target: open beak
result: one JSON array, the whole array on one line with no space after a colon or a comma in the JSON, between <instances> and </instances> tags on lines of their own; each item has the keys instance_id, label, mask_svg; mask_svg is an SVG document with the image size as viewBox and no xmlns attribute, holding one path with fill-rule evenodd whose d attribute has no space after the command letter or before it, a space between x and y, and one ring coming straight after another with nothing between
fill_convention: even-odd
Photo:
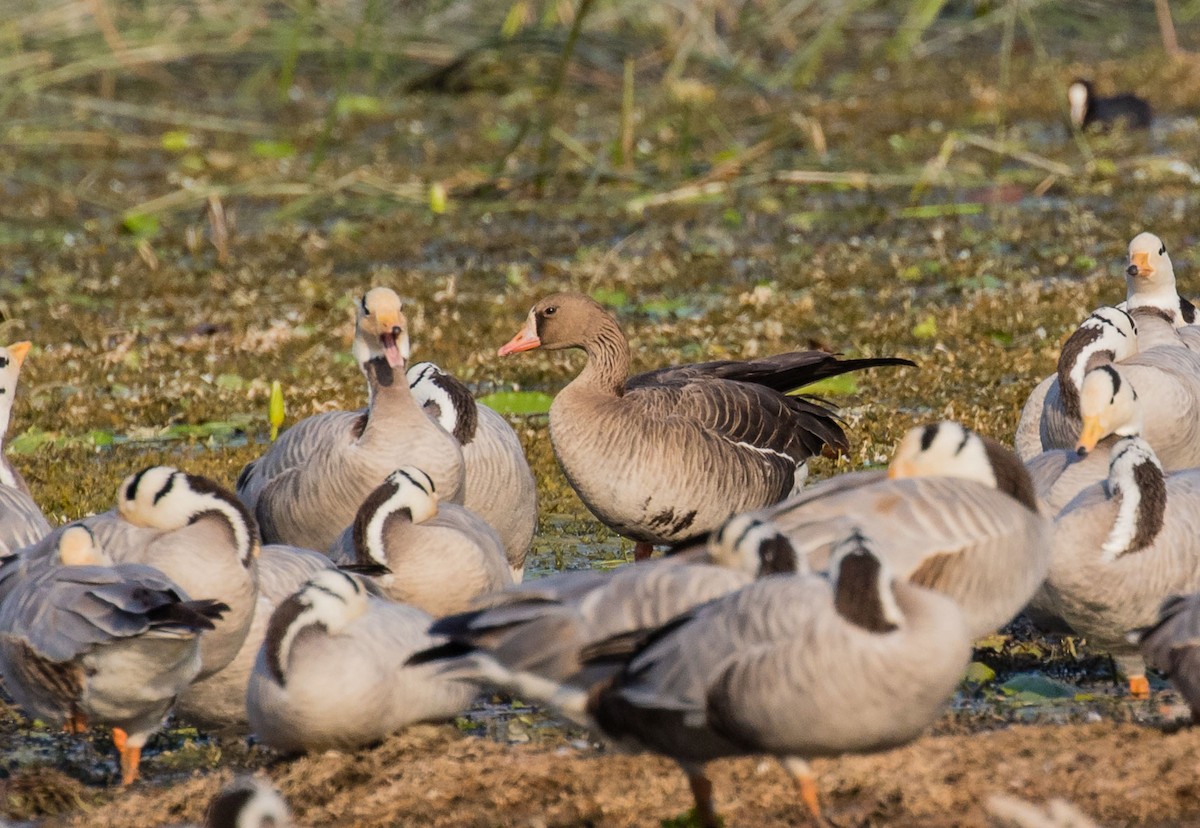
<instances>
[{"instance_id":1,"label":"open beak","mask_svg":"<svg viewBox=\"0 0 1200 828\"><path fill-rule=\"evenodd\" d=\"M498 350L498 355L503 356L519 352L535 349L542 345L536 331L536 323L532 315L517 334L506 344Z\"/></svg>"},{"instance_id":2,"label":"open beak","mask_svg":"<svg viewBox=\"0 0 1200 828\"><path fill-rule=\"evenodd\" d=\"M402 319L397 316L390 319L380 317L379 323L384 332L380 334L380 342L389 365L394 369L403 369L409 357L409 340L402 323Z\"/></svg>"},{"instance_id":3,"label":"open beak","mask_svg":"<svg viewBox=\"0 0 1200 828\"><path fill-rule=\"evenodd\" d=\"M1149 263L1149 253L1145 252L1137 252L1130 255L1130 264L1126 272L1131 277L1137 277L1139 276L1147 278L1153 275L1154 269Z\"/></svg>"},{"instance_id":4,"label":"open beak","mask_svg":"<svg viewBox=\"0 0 1200 828\"><path fill-rule=\"evenodd\" d=\"M1099 441L1105 436L1105 431L1098 416L1084 416L1082 430L1076 448L1077 452L1081 457L1094 450Z\"/></svg>"},{"instance_id":5,"label":"open beak","mask_svg":"<svg viewBox=\"0 0 1200 828\"><path fill-rule=\"evenodd\" d=\"M21 341L7 346L10 357L14 360L18 369L20 368L31 347L31 342L27 341Z\"/></svg>"}]
</instances>

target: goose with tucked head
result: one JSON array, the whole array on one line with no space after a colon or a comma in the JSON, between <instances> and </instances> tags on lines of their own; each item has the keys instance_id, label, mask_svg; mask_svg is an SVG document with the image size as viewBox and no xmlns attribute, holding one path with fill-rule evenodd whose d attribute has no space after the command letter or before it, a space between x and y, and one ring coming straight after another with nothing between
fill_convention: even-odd
<instances>
[{"instance_id":1,"label":"goose with tucked head","mask_svg":"<svg viewBox=\"0 0 1200 828\"><path fill-rule=\"evenodd\" d=\"M195 599L220 600L230 608L213 631L201 639L202 664L201 679L215 674L233 659L248 632L257 598L259 541L255 521L233 494L209 478L190 474L168 466L150 466L126 478L118 488L116 509L83 520L95 534L99 542L117 562L146 564L160 570Z\"/></svg>"},{"instance_id":2,"label":"goose with tucked head","mask_svg":"<svg viewBox=\"0 0 1200 828\"><path fill-rule=\"evenodd\" d=\"M28 342L19 342L0 348L0 557L10 554L21 548L33 544L50 533L50 525L33 498L25 481L3 452L3 443L7 433L21 368L32 344Z\"/></svg>"},{"instance_id":3,"label":"goose with tucked head","mask_svg":"<svg viewBox=\"0 0 1200 828\"><path fill-rule=\"evenodd\" d=\"M816 399L785 394L819 379L869 367L912 363L894 358L843 360L822 352L795 352L747 362L724 361L666 368L630 377L630 347L614 316L589 297L574 292L550 295L535 304L518 334L498 351L501 356L533 349L583 349L588 359L582 372L556 396L550 411L550 434L556 456L570 484L593 514L617 533L637 541L636 558L648 557L653 544L678 544L706 536L735 514L779 501L800 487L807 474L806 459L825 450L840 452L849 446L835 413Z\"/></svg>"},{"instance_id":4,"label":"goose with tucked head","mask_svg":"<svg viewBox=\"0 0 1200 828\"><path fill-rule=\"evenodd\" d=\"M360 301L354 351L369 384L369 407L363 412L328 412L304 420L283 433L266 454L243 469L237 483L238 496L255 512L264 541L322 550L330 549L341 528L351 523L362 500L396 468L408 462L421 466L434 480L445 500L462 502L464 478L462 451L454 437L429 418L412 394L403 372L408 360L408 325L393 291L378 288L368 292Z\"/></svg>"},{"instance_id":5,"label":"goose with tucked head","mask_svg":"<svg viewBox=\"0 0 1200 828\"><path fill-rule=\"evenodd\" d=\"M248 685L246 701L250 727L263 743L283 753L357 748L377 741L412 723L452 717L469 704L474 692L470 687L437 677L431 669L404 666L412 653L439 643L426 632L433 618L416 608L368 596L362 584L350 574L331 569L317 574L309 583L275 610Z\"/></svg>"},{"instance_id":6,"label":"goose with tucked head","mask_svg":"<svg viewBox=\"0 0 1200 828\"><path fill-rule=\"evenodd\" d=\"M282 796L269 781L245 776L226 786L213 797L206 810L203 828L290 828L293 824L290 810Z\"/></svg>"},{"instance_id":7,"label":"goose with tucked head","mask_svg":"<svg viewBox=\"0 0 1200 828\"><path fill-rule=\"evenodd\" d=\"M389 598L421 609L436 617L466 610L477 596L503 589L514 582L502 542L493 528L469 510L454 503L439 504L434 482L420 469L409 465L394 472L364 500L352 525L346 529L330 551L330 557L344 565L363 567L365 573L382 566L384 573L373 577Z\"/></svg>"},{"instance_id":8,"label":"goose with tucked head","mask_svg":"<svg viewBox=\"0 0 1200 828\"><path fill-rule=\"evenodd\" d=\"M122 784L128 784L137 779L141 750L149 736L158 729L177 697L201 669L199 634L211 630L228 606L213 600L189 600L183 590L155 568L131 563L113 564L88 527L76 523L52 535L54 565L43 567L19 581L0 605L0 670L7 689L30 717L62 724L71 732L84 732L91 724L112 727L113 741L119 752Z\"/></svg>"},{"instance_id":9,"label":"goose with tucked head","mask_svg":"<svg viewBox=\"0 0 1200 828\"><path fill-rule=\"evenodd\" d=\"M1068 100L1071 125L1081 131L1093 127L1099 129L1109 129L1120 123L1131 129L1149 129L1152 121L1152 109L1145 100L1130 93L1124 93L1109 97L1100 97L1095 94L1093 85L1089 80L1075 79L1068 88Z\"/></svg>"},{"instance_id":10,"label":"goose with tucked head","mask_svg":"<svg viewBox=\"0 0 1200 828\"><path fill-rule=\"evenodd\" d=\"M1067 340L1061 349L1056 374L1043 380L1032 392L1023 409L1017 428L1015 441L1018 457L1026 462L1045 451L1074 446L1080 427L1080 394L1084 377L1090 371L1101 366L1120 362L1135 355L1139 347L1139 329L1132 316L1121 308L1101 307L1093 312Z\"/></svg>"},{"instance_id":11,"label":"goose with tucked head","mask_svg":"<svg viewBox=\"0 0 1200 828\"><path fill-rule=\"evenodd\" d=\"M1108 477L1082 490L1057 516L1053 559L1046 586L1060 615L1095 648L1110 653L1129 679L1132 694L1143 698L1150 692L1137 644L1126 639L1128 631L1151 626L1158 620L1160 605L1171 596L1200 590L1200 548L1196 543L1196 515L1200 513L1200 470L1191 469L1167 474L1151 446L1139 436L1127 436L1113 442L1107 453Z\"/></svg>"},{"instance_id":12,"label":"goose with tucked head","mask_svg":"<svg viewBox=\"0 0 1200 828\"><path fill-rule=\"evenodd\" d=\"M432 362L414 364L408 371L407 378L414 397L430 416L457 439L462 448L465 471L463 505L481 517L496 530L504 544L516 580L521 580L527 554L537 525L537 487L521 444L511 425L498 413L485 405L477 403L465 385Z\"/></svg>"}]
</instances>

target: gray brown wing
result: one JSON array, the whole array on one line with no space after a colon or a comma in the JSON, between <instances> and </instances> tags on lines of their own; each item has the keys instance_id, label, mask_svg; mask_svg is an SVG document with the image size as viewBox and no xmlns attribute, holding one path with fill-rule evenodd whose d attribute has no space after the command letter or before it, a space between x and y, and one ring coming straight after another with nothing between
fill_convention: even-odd
<instances>
[{"instance_id":1,"label":"gray brown wing","mask_svg":"<svg viewBox=\"0 0 1200 828\"><path fill-rule=\"evenodd\" d=\"M276 606L301 588L305 583L322 570L335 568L329 558L311 550L285 545L271 544L262 547L259 562L259 592Z\"/></svg>"},{"instance_id":2,"label":"gray brown wing","mask_svg":"<svg viewBox=\"0 0 1200 828\"><path fill-rule=\"evenodd\" d=\"M1200 710L1200 594L1168 597L1160 609L1158 622L1148 629L1140 632L1140 649L1147 665L1164 673L1177 688L1193 711Z\"/></svg>"},{"instance_id":3,"label":"gray brown wing","mask_svg":"<svg viewBox=\"0 0 1200 828\"><path fill-rule=\"evenodd\" d=\"M365 409L357 411L336 411L319 414L302 420L283 432L264 455L248 464L239 475L236 486L238 497L253 510L263 489L277 477L287 471L307 463L313 453L331 451L332 447L348 445L358 438L365 423L366 413Z\"/></svg>"},{"instance_id":4,"label":"gray brown wing","mask_svg":"<svg viewBox=\"0 0 1200 828\"><path fill-rule=\"evenodd\" d=\"M27 492L14 488L0 485L0 554L9 553L34 544L51 532L51 526L37 505Z\"/></svg>"},{"instance_id":5,"label":"gray brown wing","mask_svg":"<svg viewBox=\"0 0 1200 828\"><path fill-rule=\"evenodd\" d=\"M745 361L725 360L666 367L631 376L626 383L626 390L682 381L721 379L756 384L781 392L792 391L826 378L872 367L903 365L916 366L911 360L887 357L845 360L824 351L802 351L781 354Z\"/></svg>"}]
</instances>

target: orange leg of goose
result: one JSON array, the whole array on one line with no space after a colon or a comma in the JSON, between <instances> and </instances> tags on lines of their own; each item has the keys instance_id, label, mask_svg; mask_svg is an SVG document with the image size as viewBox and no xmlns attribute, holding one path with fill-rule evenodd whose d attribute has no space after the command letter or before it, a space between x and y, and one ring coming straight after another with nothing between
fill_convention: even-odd
<instances>
[{"instance_id":1,"label":"orange leg of goose","mask_svg":"<svg viewBox=\"0 0 1200 828\"><path fill-rule=\"evenodd\" d=\"M1129 676L1129 691L1131 696L1136 699L1149 699L1151 695L1151 689L1147 678L1143 675Z\"/></svg>"},{"instance_id":2,"label":"orange leg of goose","mask_svg":"<svg viewBox=\"0 0 1200 828\"><path fill-rule=\"evenodd\" d=\"M695 802L695 817L703 828L721 828L722 822L716 812L712 799L713 788L712 783L701 770L685 769Z\"/></svg>"},{"instance_id":3,"label":"orange leg of goose","mask_svg":"<svg viewBox=\"0 0 1200 828\"><path fill-rule=\"evenodd\" d=\"M113 742L119 753L120 758L121 778L122 785L129 785L138 779L138 768L140 760L141 747L128 746L128 734L120 728L113 728L112 733Z\"/></svg>"},{"instance_id":4,"label":"orange leg of goose","mask_svg":"<svg viewBox=\"0 0 1200 828\"><path fill-rule=\"evenodd\" d=\"M650 558L653 552L653 544L645 542L636 542L634 550L634 558L635 562L646 560Z\"/></svg>"},{"instance_id":5,"label":"orange leg of goose","mask_svg":"<svg viewBox=\"0 0 1200 828\"><path fill-rule=\"evenodd\" d=\"M819 790L815 776L806 762L800 759L792 757L786 757L782 761L785 768L793 778L798 789L802 801L812 819L813 824L820 826L828 825L822 814L819 799Z\"/></svg>"},{"instance_id":6,"label":"orange leg of goose","mask_svg":"<svg viewBox=\"0 0 1200 828\"><path fill-rule=\"evenodd\" d=\"M64 731L69 734L83 734L88 731L89 726L86 715L77 710L73 709L64 723Z\"/></svg>"}]
</instances>

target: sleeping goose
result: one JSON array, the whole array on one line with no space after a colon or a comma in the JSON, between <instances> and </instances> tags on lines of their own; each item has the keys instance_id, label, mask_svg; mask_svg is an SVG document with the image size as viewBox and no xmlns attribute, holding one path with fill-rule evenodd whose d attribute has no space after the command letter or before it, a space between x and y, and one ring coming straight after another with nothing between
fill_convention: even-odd
<instances>
[{"instance_id":1,"label":"sleeping goose","mask_svg":"<svg viewBox=\"0 0 1200 828\"><path fill-rule=\"evenodd\" d=\"M203 679L217 672L232 660L243 643L252 619L258 588L257 560L259 545L255 523L237 497L210 479L166 466L151 466L126 478L118 489L116 509L83 520L109 555L118 563L137 563L155 567L185 590L191 598L220 600L229 606L226 615L201 640L202 669L199 678Z\"/></svg>"},{"instance_id":2,"label":"sleeping goose","mask_svg":"<svg viewBox=\"0 0 1200 828\"><path fill-rule=\"evenodd\" d=\"M373 391L369 412L355 428L345 431L338 445L328 443L306 457L306 461L278 474L260 491L255 510L264 541L317 549L329 549L343 529L352 522L361 503L397 467L411 463L425 470L451 502L461 502L463 474L462 452L455 438L427 417L412 397L406 381L383 357L373 357L364 365Z\"/></svg>"},{"instance_id":3,"label":"sleeping goose","mask_svg":"<svg viewBox=\"0 0 1200 828\"><path fill-rule=\"evenodd\" d=\"M700 823L706 826L720 826L703 766L713 759L750 754L775 755L797 783L802 800L816 820L822 823L816 785L807 758L884 750L914 740L939 715L956 688L972 653L967 626L956 602L896 577L868 539L855 531L835 545L829 563L830 577L808 574L764 578L707 603L661 627L597 643L587 654L601 665L617 664L616 671L584 688L563 687L540 696L576 719L585 719L618 745L654 751L676 760L689 778Z\"/></svg>"},{"instance_id":4,"label":"sleeping goose","mask_svg":"<svg viewBox=\"0 0 1200 828\"><path fill-rule=\"evenodd\" d=\"M1087 372L1102 365L1127 359L1137 353L1139 341L1137 325L1128 313L1118 308L1102 307L1093 312L1067 340L1060 351L1056 374L1046 378L1034 389L1023 408L1016 431L1015 444L1019 459L1026 462L1043 452L1073 445L1080 425L1079 402L1082 382Z\"/></svg>"},{"instance_id":5,"label":"sleeping goose","mask_svg":"<svg viewBox=\"0 0 1200 828\"><path fill-rule=\"evenodd\" d=\"M290 828L293 824L290 811L285 801L276 788L267 780L244 776L221 789L210 802L205 813L204 828Z\"/></svg>"},{"instance_id":6,"label":"sleeping goose","mask_svg":"<svg viewBox=\"0 0 1200 828\"><path fill-rule=\"evenodd\" d=\"M1157 621L1151 626L1133 633L1146 666L1159 671L1171 681L1190 708L1193 722L1200 722L1200 592L1187 595L1174 595L1166 599L1159 609Z\"/></svg>"},{"instance_id":7,"label":"sleeping goose","mask_svg":"<svg viewBox=\"0 0 1200 828\"><path fill-rule=\"evenodd\" d=\"M310 550L282 545L270 544L262 547L258 560L259 587L250 626L240 648L232 660L219 671L205 679L194 681L180 697L175 708L176 715L205 728L240 732L247 726L246 691L258 652L266 636L270 618L275 609L319 572L335 569L334 565L326 555Z\"/></svg>"},{"instance_id":8,"label":"sleeping goose","mask_svg":"<svg viewBox=\"0 0 1200 828\"><path fill-rule=\"evenodd\" d=\"M596 669L582 670L583 651L600 641L659 626L701 604L746 586L756 577L795 572L798 563L790 545L771 525L760 525L727 534L723 528L712 542L716 553L700 548L647 562L620 567L612 572L586 570L565 572L527 582L476 600L477 609L439 619L429 632L449 639L447 643L417 654L411 663L437 662L442 676L506 690L522 697L539 697L549 682L581 689L599 678Z\"/></svg>"},{"instance_id":9,"label":"sleeping goose","mask_svg":"<svg viewBox=\"0 0 1200 828\"><path fill-rule=\"evenodd\" d=\"M1122 120L1128 128L1148 129L1152 121L1152 112L1149 104L1143 99L1127 92L1110 97L1097 97L1091 82L1083 79L1075 79L1068 88L1068 99L1071 124L1080 131L1094 125L1103 129L1110 128Z\"/></svg>"},{"instance_id":10,"label":"sleeping goose","mask_svg":"<svg viewBox=\"0 0 1200 828\"><path fill-rule=\"evenodd\" d=\"M1110 449L1108 478L1081 491L1055 519L1054 553L1045 588L1055 609L1091 646L1110 653L1128 678L1131 694L1141 698L1150 694L1144 667L1136 645L1125 638L1129 631L1150 626L1157 620L1160 604L1171 595L1200 590L1200 470L1194 469L1167 474L1147 441L1134 435L1117 441Z\"/></svg>"},{"instance_id":11,"label":"sleeping goose","mask_svg":"<svg viewBox=\"0 0 1200 828\"><path fill-rule=\"evenodd\" d=\"M827 447L835 451L847 448L846 437L833 412L816 401L783 393L823 378L873 366L911 364L908 360L885 358L843 361L823 352L797 352L746 362L717 362L667 368L629 377L630 346L612 314L586 295L567 293L545 297L532 308L521 331L499 351L500 356L541 347L549 349L580 348L588 355L584 370L556 396L550 411L550 433L555 453L569 482L592 513L617 533L639 542L634 557L648 557L652 544L676 544L707 535L734 514L779 501L800 487L807 472L806 459Z\"/></svg>"},{"instance_id":12,"label":"sleeping goose","mask_svg":"<svg viewBox=\"0 0 1200 828\"><path fill-rule=\"evenodd\" d=\"M493 528L469 510L456 504L440 504L431 478L418 468L406 465L391 474L380 487L367 496L352 525L343 532L329 552L331 558L341 564L386 568L386 573L374 577L375 583L393 600L412 605L436 617L465 610L475 597L513 585L515 573L510 569L502 542Z\"/></svg>"},{"instance_id":13,"label":"sleeping goose","mask_svg":"<svg viewBox=\"0 0 1200 828\"><path fill-rule=\"evenodd\" d=\"M201 668L198 638L227 607L213 600L189 601L181 589L155 568L133 564L113 564L84 525L74 524L53 535L54 554L61 565L50 566L20 581L0 606L0 670L7 689L29 716L66 725L71 732L83 732L90 725L101 724L112 727L113 741L119 752L122 784L130 784L137 778L141 749L150 735L159 728L178 695Z\"/></svg>"},{"instance_id":14,"label":"sleeping goose","mask_svg":"<svg viewBox=\"0 0 1200 828\"><path fill-rule=\"evenodd\" d=\"M3 452L3 442L6 437L21 367L31 346L30 342L19 342L0 348L0 556L34 543L49 533L51 527L34 500L24 479Z\"/></svg>"},{"instance_id":15,"label":"sleeping goose","mask_svg":"<svg viewBox=\"0 0 1200 828\"><path fill-rule=\"evenodd\" d=\"M433 668L404 666L410 655L439 642L427 633L432 617L414 607L369 597L361 584L349 574L333 570L318 573L304 588L281 604L272 615L265 642L259 652L247 691L247 709L250 726L263 743L285 754L343 748L350 749L369 745L412 723L451 717L470 704L475 691L468 685L437 677Z\"/></svg>"},{"instance_id":16,"label":"sleeping goose","mask_svg":"<svg viewBox=\"0 0 1200 828\"><path fill-rule=\"evenodd\" d=\"M502 538L516 581L522 580L525 560L537 525L537 487L519 439L505 418L489 407L476 402L464 384L432 363L424 362L411 366L406 375L415 399L444 429L454 435L462 447L465 475L463 505L489 523Z\"/></svg>"},{"instance_id":17,"label":"sleeping goose","mask_svg":"<svg viewBox=\"0 0 1200 828\"><path fill-rule=\"evenodd\" d=\"M1030 477L1016 456L999 444L950 421L910 429L899 445L887 471L857 472L830 478L781 503L734 518L726 532L767 521L788 539L797 556L818 572L826 569L832 548L857 526L872 539L872 547L899 579L943 593L956 600L963 609L971 635L979 638L1003 626L1024 607L1043 579L1049 565L1052 525L1039 511Z\"/></svg>"}]
</instances>

